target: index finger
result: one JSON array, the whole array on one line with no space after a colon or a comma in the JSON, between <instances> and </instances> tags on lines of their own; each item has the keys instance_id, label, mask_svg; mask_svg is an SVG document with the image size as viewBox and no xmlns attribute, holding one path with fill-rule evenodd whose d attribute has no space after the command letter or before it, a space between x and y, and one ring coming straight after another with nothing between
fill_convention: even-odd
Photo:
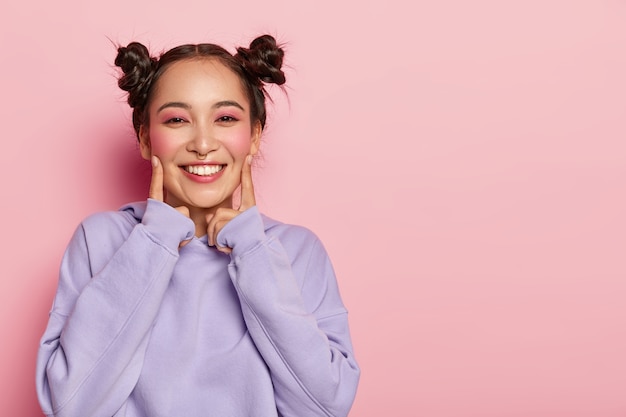
<instances>
[{"instance_id":1,"label":"index finger","mask_svg":"<svg viewBox=\"0 0 626 417\"><path fill-rule=\"evenodd\" d=\"M254 190L251 171L252 155L248 155L244 163L242 168L241 179L241 203L238 211L243 211L247 209L256 205Z\"/></svg>"},{"instance_id":2,"label":"index finger","mask_svg":"<svg viewBox=\"0 0 626 417\"><path fill-rule=\"evenodd\" d=\"M151 198L163 202L163 169L159 159L157 156L153 155L151 158L152 168L152 174L149 191L149 198Z\"/></svg>"}]
</instances>

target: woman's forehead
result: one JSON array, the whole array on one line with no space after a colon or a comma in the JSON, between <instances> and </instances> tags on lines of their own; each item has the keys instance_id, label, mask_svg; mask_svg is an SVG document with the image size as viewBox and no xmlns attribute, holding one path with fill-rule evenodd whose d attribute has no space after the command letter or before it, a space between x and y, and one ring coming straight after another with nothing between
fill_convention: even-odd
<instances>
[{"instance_id":1,"label":"woman's forehead","mask_svg":"<svg viewBox=\"0 0 626 417\"><path fill-rule=\"evenodd\" d=\"M248 100L243 88L243 84L238 74L229 68L216 58L201 57L181 60L170 64L156 82L153 99L159 99L165 96L186 97L190 99L199 98L209 99L211 97L236 99L243 102L247 105Z\"/></svg>"}]
</instances>

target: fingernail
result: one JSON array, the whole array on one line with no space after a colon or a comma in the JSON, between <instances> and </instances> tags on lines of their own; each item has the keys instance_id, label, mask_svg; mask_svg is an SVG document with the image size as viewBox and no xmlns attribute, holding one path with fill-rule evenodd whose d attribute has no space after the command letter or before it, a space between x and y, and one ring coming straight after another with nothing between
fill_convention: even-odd
<instances>
[{"instance_id":1,"label":"fingernail","mask_svg":"<svg viewBox=\"0 0 626 417\"><path fill-rule=\"evenodd\" d=\"M156 157L157 156L152 156L151 158L151 162L153 167L157 167L158 163L158 161Z\"/></svg>"},{"instance_id":2,"label":"fingernail","mask_svg":"<svg viewBox=\"0 0 626 417\"><path fill-rule=\"evenodd\" d=\"M252 163L253 157L252 155L248 155L247 157L247 161L248 165L251 165Z\"/></svg>"}]
</instances>

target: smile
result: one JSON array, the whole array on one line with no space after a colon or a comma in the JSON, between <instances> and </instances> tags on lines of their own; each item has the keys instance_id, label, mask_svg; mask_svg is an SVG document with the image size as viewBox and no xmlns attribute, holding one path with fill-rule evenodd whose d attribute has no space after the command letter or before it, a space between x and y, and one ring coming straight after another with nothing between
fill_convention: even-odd
<instances>
[{"instance_id":1,"label":"smile","mask_svg":"<svg viewBox=\"0 0 626 417\"><path fill-rule=\"evenodd\" d=\"M211 176L216 174L224 169L226 165L190 165L182 167L188 173L200 176Z\"/></svg>"}]
</instances>

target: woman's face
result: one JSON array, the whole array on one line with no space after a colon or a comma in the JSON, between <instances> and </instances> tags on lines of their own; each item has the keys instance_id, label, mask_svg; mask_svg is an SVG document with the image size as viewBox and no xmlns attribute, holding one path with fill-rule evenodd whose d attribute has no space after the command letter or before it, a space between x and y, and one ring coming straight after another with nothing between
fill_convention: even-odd
<instances>
[{"instance_id":1,"label":"woman's face","mask_svg":"<svg viewBox=\"0 0 626 417\"><path fill-rule=\"evenodd\" d=\"M232 195L240 183L240 177L243 164L248 154L255 154L258 149L261 131L260 123L251 124L250 115L250 105L237 75L218 61L206 58L185 60L174 63L163 73L157 82L149 109L149 126L142 126L139 133L142 156L147 159L156 154L162 162L166 194L165 201L174 207L183 206L206 209L232 206Z\"/></svg>"}]
</instances>

